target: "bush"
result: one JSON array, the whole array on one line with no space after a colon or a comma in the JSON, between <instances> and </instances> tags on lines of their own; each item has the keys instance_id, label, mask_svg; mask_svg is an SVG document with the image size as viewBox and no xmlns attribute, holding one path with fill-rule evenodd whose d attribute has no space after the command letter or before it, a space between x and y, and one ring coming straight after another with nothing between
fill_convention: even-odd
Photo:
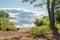
<instances>
[{"instance_id":1,"label":"bush","mask_svg":"<svg viewBox=\"0 0 60 40\"><path fill-rule=\"evenodd\" d=\"M42 26L43 24L43 19L35 18L34 24L37 26Z\"/></svg>"},{"instance_id":2,"label":"bush","mask_svg":"<svg viewBox=\"0 0 60 40\"><path fill-rule=\"evenodd\" d=\"M6 31L6 28L1 28L2 31Z\"/></svg>"},{"instance_id":3,"label":"bush","mask_svg":"<svg viewBox=\"0 0 60 40\"><path fill-rule=\"evenodd\" d=\"M56 27L57 27L59 31L60 29L60 23L56 23Z\"/></svg>"},{"instance_id":4,"label":"bush","mask_svg":"<svg viewBox=\"0 0 60 40\"><path fill-rule=\"evenodd\" d=\"M4 20L1 18L0 19L0 30L5 31L14 31L18 29L15 27L14 28L14 23L13 22L9 22Z\"/></svg>"},{"instance_id":5,"label":"bush","mask_svg":"<svg viewBox=\"0 0 60 40\"><path fill-rule=\"evenodd\" d=\"M10 29L13 31L16 31L18 29L14 27Z\"/></svg>"},{"instance_id":6,"label":"bush","mask_svg":"<svg viewBox=\"0 0 60 40\"><path fill-rule=\"evenodd\" d=\"M34 24L37 26L40 26L49 25L49 21L46 17L45 19L41 18L35 18Z\"/></svg>"},{"instance_id":7,"label":"bush","mask_svg":"<svg viewBox=\"0 0 60 40\"><path fill-rule=\"evenodd\" d=\"M37 37L41 35L45 35L52 34L52 30L47 26L43 26L41 27L35 27L31 29L30 33L32 37Z\"/></svg>"},{"instance_id":8,"label":"bush","mask_svg":"<svg viewBox=\"0 0 60 40\"><path fill-rule=\"evenodd\" d=\"M16 31L18 29L14 27L15 28L12 27L10 28L6 28L6 31Z\"/></svg>"},{"instance_id":9,"label":"bush","mask_svg":"<svg viewBox=\"0 0 60 40\"><path fill-rule=\"evenodd\" d=\"M43 22L43 26L49 26L49 20L48 19L44 19Z\"/></svg>"},{"instance_id":10,"label":"bush","mask_svg":"<svg viewBox=\"0 0 60 40\"><path fill-rule=\"evenodd\" d=\"M15 27L14 28L14 23L13 22L9 22L9 20L4 20L7 18L9 18L9 14L3 11L0 11L0 30L5 31L14 31L18 29Z\"/></svg>"},{"instance_id":11,"label":"bush","mask_svg":"<svg viewBox=\"0 0 60 40\"><path fill-rule=\"evenodd\" d=\"M33 38L36 37L38 37L42 35L47 35L51 34L52 35L53 34L53 30L51 30L49 26L39 26L41 27L35 26L37 27L33 27L29 32ZM60 23L58 23L57 25L56 23L56 27L59 31L60 29Z\"/></svg>"}]
</instances>

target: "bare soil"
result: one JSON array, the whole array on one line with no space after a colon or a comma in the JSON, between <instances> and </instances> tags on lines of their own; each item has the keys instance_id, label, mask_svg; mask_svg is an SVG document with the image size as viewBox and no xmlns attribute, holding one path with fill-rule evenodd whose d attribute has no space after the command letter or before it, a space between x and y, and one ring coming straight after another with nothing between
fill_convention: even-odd
<instances>
[{"instance_id":1,"label":"bare soil","mask_svg":"<svg viewBox=\"0 0 60 40\"><path fill-rule=\"evenodd\" d=\"M54 38L52 35L49 35L46 37L43 38L43 37L40 37L40 38L32 38L31 35L29 34L29 31L31 28L20 28L19 30L16 31L0 31L0 40L56 40ZM52 37L52 38L51 37ZM50 38L50 39L49 39ZM52 39L53 38L53 39Z\"/></svg>"}]
</instances>

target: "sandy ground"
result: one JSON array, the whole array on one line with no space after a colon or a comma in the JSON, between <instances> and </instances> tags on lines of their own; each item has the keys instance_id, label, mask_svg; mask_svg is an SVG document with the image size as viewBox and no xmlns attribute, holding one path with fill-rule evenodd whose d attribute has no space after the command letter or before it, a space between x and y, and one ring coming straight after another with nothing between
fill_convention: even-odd
<instances>
[{"instance_id":1,"label":"sandy ground","mask_svg":"<svg viewBox=\"0 0 60 40\"><path fill-rule=\"evenodd\" d=\"M9 40L7 39L12 40L51 40L47 38L48 39L44 38L32 38L30 34L29 35L29 30L32 28L21 28L17 31L0 31L0 40Z\"/></svg>"},{"instance_id":2,"label":"sandy ground","mask_svg":"<svg viewBox=\"0 0 60 40\"><path fill-rule=\"evenodd\" d=\"M9 40L7 39L11 40L39 40L37 39L41 40L43 40L38 38L34 39L33 39L29 33L27 32L32 28L21 28L17 31L0 31L0 39L3 40Z\"/></svg>"}]
</instances>

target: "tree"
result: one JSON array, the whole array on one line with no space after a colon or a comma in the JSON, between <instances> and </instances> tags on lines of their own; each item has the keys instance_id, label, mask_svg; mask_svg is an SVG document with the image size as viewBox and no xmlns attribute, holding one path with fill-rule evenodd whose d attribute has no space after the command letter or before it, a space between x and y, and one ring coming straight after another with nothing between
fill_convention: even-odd
<instances>
[{"instance_id":1,"label":"tree","mask_svg":"<svg viewBox=\"0 0 60 40\"><path fill-rule=\"evenodd\" d=\"M59 24L60 22L60 10L56 10L55 15L56 20Z\"/></svg>"},{"instance_id":2,"label":"tree","mask_svg":"<svg viewBox=\"0 0 60 40\"><path fill-rule=\"evenodd\" d=\"M50 5L50 0L47 0L47 7L49 15L50 23L51 28L52 27L55 26L55 16L54 18L55 14L54 16L54 10L55 0L52 0L51 4L51 8Z\"/></svg>"},{"instance_id":3,"label":"tree","mask_svg":"<svg viewBox=\"0 0 60 40\"><path fill-rule=\"evenodd\" d=\"M45 0L42 0L43 2L42 3L40 2L38 4L35 4L35 6L41 6L45 4L47 4L47 10L49 15L49 19L50 19L50 27L52 27L52 28L55 27L55 14L54 13L55 0L47 0L47 2ZM36 0L22 0L22 2L30 2L31 3L35 2ZM45 2L44 2L45 1Z\"/></svg>"},{"instance_id":4,"label":"tree","mask_svg":"<svg viewBox=\"0 0 60 40\"><path fill-rule=\"evenodd\" d=\"M60 0L57 1L59 2L56 2L55 7L55 17L57 22L60 23Z\"/></svg>"},{"instance_id":5,"label":"tree","mask_svg":"<svg viewBox=\"0 0 60 40\"><path fill-rule=\"evenodd\" d=\"M60 35L59 36L57 31L59 30L55 27L55 14L54 14L54 9L55 9L56 3L58 3L59 2L60 5L60 3L59 0L47 0L47 1L46 0L42 0L43 1L38 3L39 3L34 5L34 6L40 7L41 6L45 4L47 4L47 11L48 11L49 19L50 20L50 27L52 29L54 36L55 36L56 40L60 40L57 36L57 35L60 37ZM22 0L22 2L29 2L32 3L35 2L36 0ZM46 2L45 1L46 1Z\"/></svg>"}]
</instances>

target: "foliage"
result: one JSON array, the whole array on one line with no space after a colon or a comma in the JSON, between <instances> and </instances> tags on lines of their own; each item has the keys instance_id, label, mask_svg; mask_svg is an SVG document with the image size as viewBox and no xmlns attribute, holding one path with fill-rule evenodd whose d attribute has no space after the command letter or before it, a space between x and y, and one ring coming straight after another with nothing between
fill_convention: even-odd
<instances>
[{"instance_id":1,"label":"foliage","mask_svg":"<svg viewBox=\"0 0 60 40\"><path fill-rule=\"evenodd\" d=\"M3 11L0 11L0 17L4 18L9 17L9 14Z\"/></svg>"},{"instance_id":2,"label":"foliage","mask_svg":"<svg viewBox=\"0 0 60 40\"><path fill-rule=\"evenodd\" d=\"M52 34L52 30L47 26L42 26L40 27L35 27L31 29L30 33L32 37L37 37L43 35L45 35Z\"/></svg>"},{"instance_id":3,"label":"foliage","mask_svg":"<svg viewBox=\"0 0 60 40\"><path fill-rule=\"evenodd\" d=\"M43 24L43 19L36 18L34 22L35 25L38 26L42 26Z\"/></svg>"},{"instance_id":4,"label":"foliage","mask_svg":"<svg viewBox=\"0 0 60 40\"><path fill-rule=\"evenodd\" d=\"M56 27L57 27L59 31L60 29L60 23L56 23Z\"/></svg>"},{"instance_id":5,"label":"foliage","mask_svg":"<svg viewBox=\"0 0 60 40\"><path fill-rule=\"evenodd\" d=\"M60 10L56 10L55 14L56 20L56 21L60 23Z\"/></svg>"},{"instance_id":6,"label":"foliage","mask_svg":"<svg viewBox=\"0 0 60 40\"><path fill-rule=\"evenodd\" d=\"M49 26L49 21L48 17L44 17L42 18L43 20L43 25L41 26L37 26L33 27L30 31L31 36L34 37L38 37L42 35L44 36L45 35L53 34L53 32ZM60 25L59 27L60 23L56 23L56 29L57 27L59 31L60 29ZM39 20L41 20L40 18ZM37 18L37 20L38 20L38 19ZM54 29L53 28L53 30L54 30Z\"/></svg>"},{"instance_id":7,"label":"foliage","mask_svg":"<svg viewBox=\"0 0 60 40\"><path fill-rule=\"evenodd\" d=\"M45 0L42 0L34 4L34 6L39 7L47 3L47 0L43 1ZM24 3L25 2L29 2L31 4L37 1L38 0L20 0Z\"/></svg>"},{"instance_id":8,"label":"foliage","mask_svg":"<svg viewBox=\"0 0 60 40\"><path fill-rule=\"evenodd\" d=\"M48 15L49 15L49 21L50 21L50 29L49 26L47 27L48 26L36 27L36 28L32 28L32 30L30 31L30 33L32 35L32 37L36 37L41 35L52 34L53 33L54 36L56 35L54 33L55 32L55 29L56 27L55 27L55 15L54 12L56 10L55 7L56 7L56 3L58 3L57 1L60 1L60 0L47 0L47 5L46 6L47 6ZM42 0L41 1L43 1L43 2L37 2L35 6L39 7L43 5L46 4L46 3L44 3L46 0L44 0L44 1ZM31 3L34 3L35 4L34 2L37 0L31 1L31 0L23 0L23 2L29 2L30 3L30 1L31 1ZM39 21L39 19L36 22L35 24L41 24L38 22ZM59 20L59 17L56 16L58 19L57 20ZM59 2L59 5L58 6L60 7L60 2ZM39 0L38 0L39 1ZM57 33L57 32L56 33Z\"/></svg>"},{"instance_id":9,"label":"foliage","mask_svg":"<svg viewBox=\"0 0 60 40\"><path fill-rule=\"evenodd\" d=\"M13 31L18 29L14 27L14 23L13 22L9 22L4 20L1 18L0 19L1 23L0 24L0 30L5 31Z\"/></svg>"},{"instance_id":10,"label":"foliage","mask_svg":"<svg viewBox=\"0 0 60 40\"><path fill-rule=\"evenodd\" d=\"M33 38L38 37L42 36L41 35L45 36L43 35L49 35L49 34L53 35L53 33L49 26L45 25L47 26L39 26L41 27L36 26L32 28L29 32ZM60 23L58 23L57 25L56 23L56 29L57 27L59 31L60 29Z\"/></svg>"},{"instance_id":11,"label":"foliage","mask_svg":"<svg viewBox=\"0 0 60 40\"><path fill-rule=\"evenodd\" d=\"M40 26L49 25L49 21L48 17L45 17L41 18L35 18L34 24L37 26Z\"/></svg>"},{"instance_id":12,"label":"foliage","mask_svg":"<svg viewBox=\"0 0 60 40\"><path fill-rule=\"evenodd\" d=\"M5 31L14 31L18 29L15 27L14 28L14 23L12 22L10 22L7 20L4 19L9 17L9 14L3 11L0 11L0 30Z\"/></svg>"}]
</instances>

